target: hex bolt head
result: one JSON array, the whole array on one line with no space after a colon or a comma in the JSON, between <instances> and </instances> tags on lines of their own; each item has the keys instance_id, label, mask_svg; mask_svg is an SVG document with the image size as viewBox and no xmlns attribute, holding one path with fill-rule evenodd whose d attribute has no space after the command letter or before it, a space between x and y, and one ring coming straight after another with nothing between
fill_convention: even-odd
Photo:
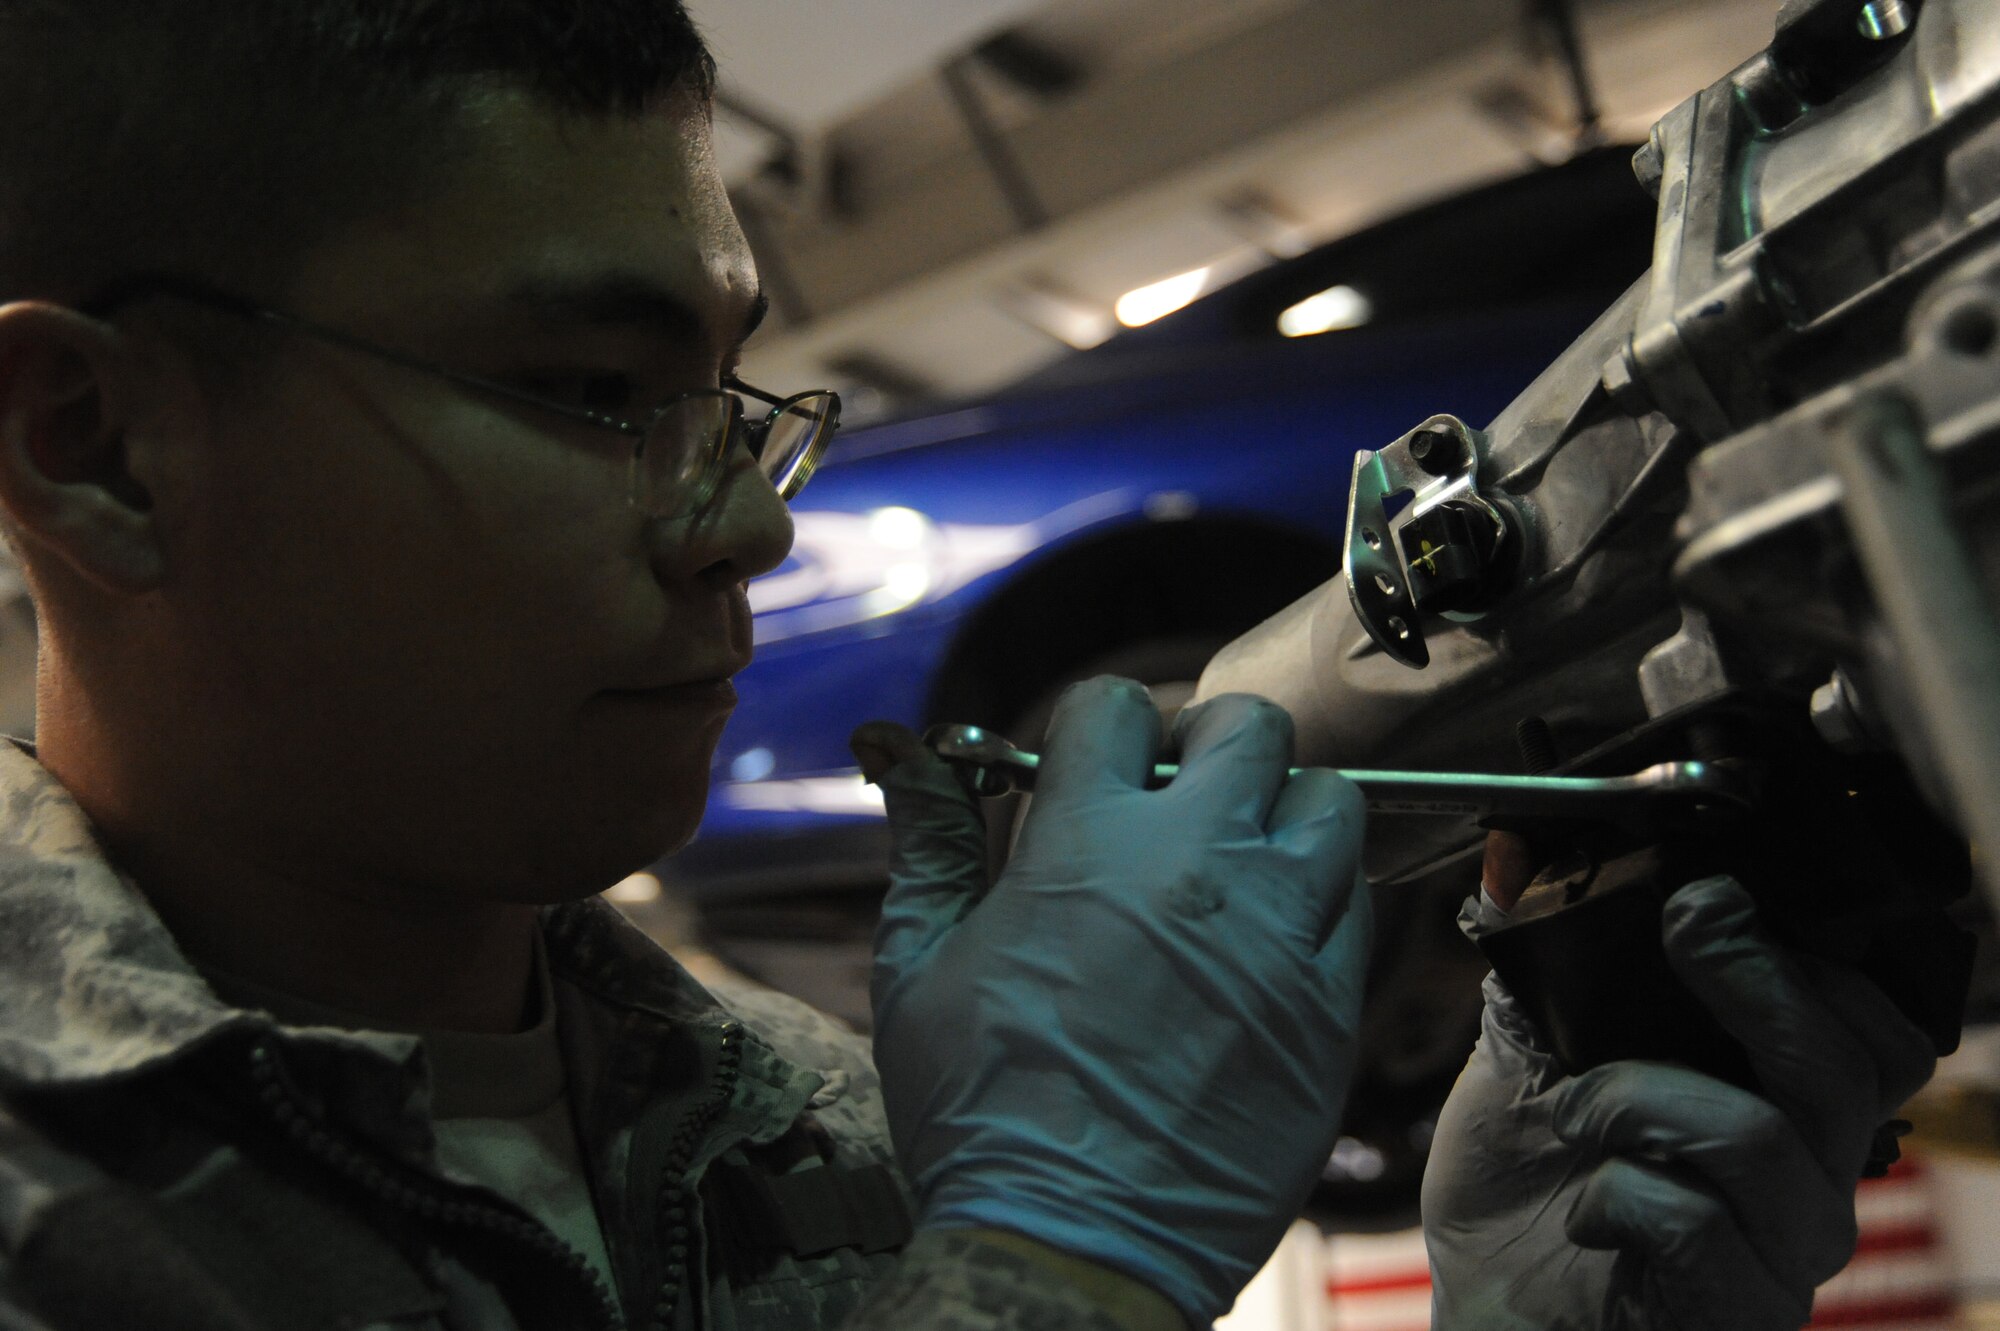
<instances>
[{"instance_id":1,"label":"hex bolt head","mask_svg":"<svg viewBox=\"0 0 2000 1331\"><path fill-rule=\"evenodd\" d=\"M1613 353L1605 362L1600 372L1601 383L1614 403L1623 409L1634 414L1644 414L1654 409L1650 393L1640 380L1628 346Z\"/></svg>"},{"instance_id":2,"label":"hex bolt head","mask_svg":"<svg viewBox=\"0 0 2000 1331\"><path fill-rule=\"evenodd\" d=\"M1437 476L1449 475L1458 459L1458 441L1455 436L1444 430L1431 429L1419 432L1410 439L1409 454L1427 473Z\"/></svg>"},{"instance_id":3,"label":"hex bolt head","mask_svg":"<svg viewBox=\"0 0 2000 1331\"><path fill-rule=\"evenodd\" d=\"M1830 681L1817 689L1811 698L1810 715L1815 729L1831 748L1846 754L1864 754L1879 751L1882 747L1869 730L1856 707L1851 685L1844 674L1837 672Z\"/></svg>"},{"instance_id":4,"label":"hex bolt head","mask_svg":"<svg viewBox=\"0 0 2000 1331\"><path fill-rule=\"evenodd\" d=\"M1659 198L1664 175L1664 154L1663 147L1657 134L1635 152L1632 164L1635 177L1640 185L1656 202Z\"/></svg>"}]
</instances>

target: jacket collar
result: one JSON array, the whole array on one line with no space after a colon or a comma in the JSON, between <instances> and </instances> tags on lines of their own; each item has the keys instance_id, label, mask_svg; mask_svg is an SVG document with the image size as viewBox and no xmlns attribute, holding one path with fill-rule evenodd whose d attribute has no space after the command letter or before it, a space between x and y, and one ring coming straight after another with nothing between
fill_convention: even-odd
<instances>
[{"instance_id":1,"label":"jacket collar","mask_svg":"<svg viewBox=\"0 0 2000 1331\"><path fill-rule=\"evenodd\" d=\"M9 1089L58 1090L136 1076L229 1032L271 1025L267 1019L225 1006L200 978L133 883L111 867L88 820L68 793L24 747L0 741L0 1012L0 1083Z\"/></svg>"},{"instance_id":2,"label":"jacket collar","mask_svg":"<svg viewBox=\"0 0 2000 1331\"><path fill-rule=\"evenodd\" d=\"M0 1090L39 1092L78 1091L138 1078L229 1037L293 1045L311 1062L339 1061L366 1069L356 1086L374 1098L412 1103L424 1093L410 1091L422 1046L413 1035L280 1027L269 1015L231 1007L219 999L185 956L136 885L110 863L88 819L65 788L17 741L0 741L0 1013Z\"/></svg>"}]
</instances>

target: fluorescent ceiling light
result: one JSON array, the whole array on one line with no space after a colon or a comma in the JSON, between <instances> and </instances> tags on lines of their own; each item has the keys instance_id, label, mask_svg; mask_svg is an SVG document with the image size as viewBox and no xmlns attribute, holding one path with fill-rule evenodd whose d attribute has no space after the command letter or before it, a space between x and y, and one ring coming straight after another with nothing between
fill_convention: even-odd
<instances>
[{"instance_id":1,"label":"fluorescent ceiling light","mask_svg":"<svg viewBox=\"0 0 2000 1331\"><path fill-rule=\"evenodd\" d=\"M1289 338L1299 338L1363 326L1372 319L1372 306L1365 296L1350 286L1341 285L1316 294L1284 311L1277 320L1280 333Z\"/></svg>"},{"instance_id":2,"label":"fluorescent ceiling light","mask_svg":"<svg viewBox=\"0 0 2000 1331\"><path fill-rule=\"evenodd\" d=\"M1128 328L1141 327L1187 306L1202 294L1212 273L1212 268L1205 267L1130 291L1116 302L1115 313L1119 321Z\"/></svg>"},{"instance_id":3,"label":"fluorescent ceiling light","mask_svg":"<svg viewBox=\"0 0 2000 1331\"><path fill-rule=\"evenodd\" d=\"M1043 283L1029 283L1002 291L1000 302L1002 308L1031 327L1077 350L1087 350L1102 344L1117 331L1117 322L1108 310Z\"/></svg>"}]
</instances>

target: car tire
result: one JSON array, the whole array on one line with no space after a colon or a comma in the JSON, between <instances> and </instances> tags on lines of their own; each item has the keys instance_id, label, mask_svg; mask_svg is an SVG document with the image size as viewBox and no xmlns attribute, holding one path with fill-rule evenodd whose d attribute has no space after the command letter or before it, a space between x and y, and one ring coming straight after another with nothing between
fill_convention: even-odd
<instances>
[{"instance_id":1,"label":"car tire","mask_svg":"<svg viewBox=\"0 0 2000 1331\"><path fill-rule=\"evenodd\" d=\"M1052 682L1025 708L996 729L1020 748L1039 752L1061 695L1074 683L1103 675L1130 679L1145 685L1162 715L1163 729L1170 730L1179 711L1193 699L1205 664L1231 639L1221 634L1188 634L1142 640L1098 657ZM990 868L996 875L1005 865L1032 797L1015 794L990 800L985 803Z\"/></svg>"}]
</instances>

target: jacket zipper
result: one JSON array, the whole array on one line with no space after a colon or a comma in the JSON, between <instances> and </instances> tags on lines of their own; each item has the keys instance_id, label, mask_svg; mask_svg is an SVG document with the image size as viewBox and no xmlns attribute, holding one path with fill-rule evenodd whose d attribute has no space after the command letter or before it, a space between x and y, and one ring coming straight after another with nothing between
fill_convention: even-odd
<instances>
[{"instance_id":1,"label":"jacket zipper","mask_svg":"<svg viewBox=\"0 0 2000 1331\"><path fill-rule=\"evenodd\" d=\"M723 1023L717 1061L706 1092L675 1129L661 1177L671 1180L660 1196L660 1233L665 1241L666 1268L652 1308L646 1331L671 1331L687 1282L690 1247L699 1200L687 1176L705 1136L732 1100L738 1083L743 1052L744 1028L734 1021Z\"/></svg>"},{"instance_id":2,"label":"jacket zipper","mask_svg":"<svg viewBox=\"0 0 2000 1331\"><path fill-rule=\"evenodd\" d=\"M322 1125L285 1082L276 1053L261 1040L250 1050L251 1073L259 1099L280 1127L304 1152L373 1197L436 1224L490 1234L525 1247L566 1269L588 1290L601 1331L620 1331L624 1323L605 1281L585 1256L536 1222L475 1200L464 1200L462 1191L401 1168L387 1169L374 1154L343 1139Z\"/></svg>"}]
</instances>

